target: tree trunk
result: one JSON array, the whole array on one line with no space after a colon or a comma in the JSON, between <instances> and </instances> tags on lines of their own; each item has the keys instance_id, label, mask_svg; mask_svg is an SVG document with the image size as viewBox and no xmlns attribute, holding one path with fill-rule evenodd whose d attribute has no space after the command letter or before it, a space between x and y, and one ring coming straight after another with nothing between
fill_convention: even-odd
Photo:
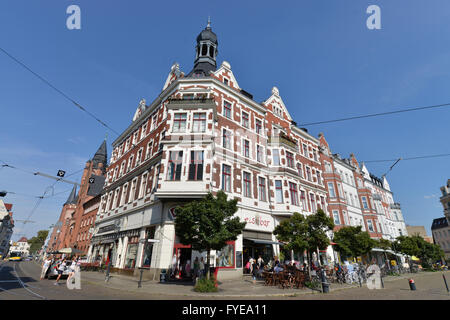
<instances>
[{"instance_id":1,"label":"tree trunk","mask_svg":"<svg viewBox=\"0 0 450 320\"><path fill-rule=\"evenodd\" d=\"M311 265L312 261L310 252L311 251L307 250L308 264L307 263L308 267L308 273L311 280Z\"/></svg>"},{"instance_id":2,"label":"tree trunk","mask_svg":"<svg viewBox=\"0 0 450 320\"><path fill-rule=\"evenodd\" d=\"M210 249L207 249L207 253L206 266L206 276L209 281L210 277Z\"/></svg>"}]
</instances>

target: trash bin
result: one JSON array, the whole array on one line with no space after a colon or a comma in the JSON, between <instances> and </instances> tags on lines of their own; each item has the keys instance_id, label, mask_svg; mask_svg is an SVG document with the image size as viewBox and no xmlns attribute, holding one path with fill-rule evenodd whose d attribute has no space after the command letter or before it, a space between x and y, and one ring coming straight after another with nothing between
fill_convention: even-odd
<instances>
[{"instance_id":1,"label":"trash bin","mask_svg":"<svg viewBox=\"0 0 450 320\"><path fill-rule=\"evenodd\" d=\"M162 271L161 269L160 278L160 282L162 283L166 282L166 271L164 268Z\"/></svg>"}]
</instances>

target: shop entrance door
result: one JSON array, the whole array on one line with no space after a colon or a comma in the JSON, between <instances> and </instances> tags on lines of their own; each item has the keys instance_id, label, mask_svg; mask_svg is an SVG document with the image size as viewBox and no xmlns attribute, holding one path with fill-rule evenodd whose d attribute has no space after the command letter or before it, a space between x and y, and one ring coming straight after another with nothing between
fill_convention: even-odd
<instances>
[{"instance_id":1,"label":"shop entrance door","mask_svg":"<svg viewBox=\"0 0 450 320\"><path fill-rule=\"evenodd\" d=\"M176 263L171 267L173 268L172 273L173 278L182 280L190 277L192 273L192 266L193 264L191 260L192 256L192 250L190 245L175 244L174 249L174 258L172 262ZM190 267L188 268L189 274L186 269L186 265L189 260Z\"/></svg>"}]
</instances>

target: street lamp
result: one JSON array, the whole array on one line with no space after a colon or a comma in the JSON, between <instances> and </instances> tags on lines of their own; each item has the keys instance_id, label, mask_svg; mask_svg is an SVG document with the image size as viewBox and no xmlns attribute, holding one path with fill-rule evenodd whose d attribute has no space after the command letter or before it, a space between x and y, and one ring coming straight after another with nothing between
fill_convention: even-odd
<instances>
[{"instance_id":1,"label":"street lamp","mask_svg":"<svg viewBox=\"0 0 450 320\"><path fill-rule=\"evenodd\" d=\"M0 192L0 197L5 197L7 193L7 191L3 191L5 190L1 191Z\"/></svg>"}]
</instances>

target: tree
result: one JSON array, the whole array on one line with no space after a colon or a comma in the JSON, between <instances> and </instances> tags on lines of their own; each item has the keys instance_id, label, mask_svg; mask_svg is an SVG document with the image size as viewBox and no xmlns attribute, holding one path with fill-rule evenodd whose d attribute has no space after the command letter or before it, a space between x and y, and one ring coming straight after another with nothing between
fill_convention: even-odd
<instances>
[{"instance_id":1,"label":"tree","mask_svg":"<svg viewBox=\"0 0 450 320\"><path fill-rule=\"evenodd\" d=\"M325 214L325 213L322 209L318 209L316 213L306 217L307 231L307 241L308 245L307 249L310 255L317 250L325 250L330 244L330 240L326 232L332 231L335 225L332 218ZM319 261L320 264L320 258Z\"/></svg>"},{"instance_id":2,"label":"tree","mask_svg":"<svg viewBox=\"0 0 450 320\"><path fill-rule=\"evenodd\" d=\"M40 230L39 232L38 230L37 236L33 237L29 240L28 239L28 244L30 244L30 248L29 250L30 254L32 254L39 250L43 245L44 244L49 232L48 230Z\"/></svg>"},{"instance_id":3,"label":"tree","mask_svg":"<svg viewBox=\"0 0 450 320\"><path fill-rule=\"evenodd\" d=\"M428 267L434 262L440 259L445 255L441 248L437 245L426 242L423 238L418 235L414 235L412 236L402 236L398 237L394 243L394 247L399 251L410 256L417 256L421 261L424 267Z\"/></svg>"},{"instance_id":4,"label":"tree","mask_svg":"<svg viewBox=\"0 0 450 320\"><path fill-rule=\"evenodd\" d=\"M288 250L292 250L295 252L303 252L308 249L307 228L306 218L300 213L294 212L292 216L288 219L281 221L279 225L274 228L273 234L276 235L277 239L281 241L286 242L284 248Z\"/></svg>"},{"instance_id":5,"label":"tree","mask_svg":"<svg viewBox=\"0 0 450 320\"><path fill-rule=\"evenodd\" d=\"M222 191L218 191L216 198L210 193L202 199L189 202L184 206L178 206L175 211L176 215L175 222L175 231L181 243L185 245L191 245L192 249L199 251L207 251L206 268L209 271L210 254L210 250L220 250L225 246L227 241L236 240L238 235L242 233L246 223L240 221L239 217L233 217L237 210L237 200L227 200L227 195ZM209 279L209 273L207 271L207 276Z\"/></svg>"},{"instance_id":6,"label":"tree","mask_svg":"<svg viewBox=\"0 0 450 320\"><path fill-rule=\"evenodd\" d=\"M307 265L310 272L311 254L317 250L324 250L329 246L330 241L326 233L334 228L333 220L324 213L320 208L316 213L306 217L299 213L295 212L290 218L283 221L274 229L274 235L276 235L278 240L287 242L285 246L286 250L292 250L295 252L302 252L307 251L309 264Z\"/></svg>"},{"instance_id":7,"label":"tree","mask_svg":"<svg viewBox=\"0 0 450 320\"><path fill-rule=\"evenodd\" d=\"M344 227L337 231L334 235L333 241L336 243L335 248L338 252L345 257L356 257L361 256L370 252L376 245L375 240L371 239L369 233L362 231L362 226L347 226L349 227Z\"/></svg>"}]
</instances>

